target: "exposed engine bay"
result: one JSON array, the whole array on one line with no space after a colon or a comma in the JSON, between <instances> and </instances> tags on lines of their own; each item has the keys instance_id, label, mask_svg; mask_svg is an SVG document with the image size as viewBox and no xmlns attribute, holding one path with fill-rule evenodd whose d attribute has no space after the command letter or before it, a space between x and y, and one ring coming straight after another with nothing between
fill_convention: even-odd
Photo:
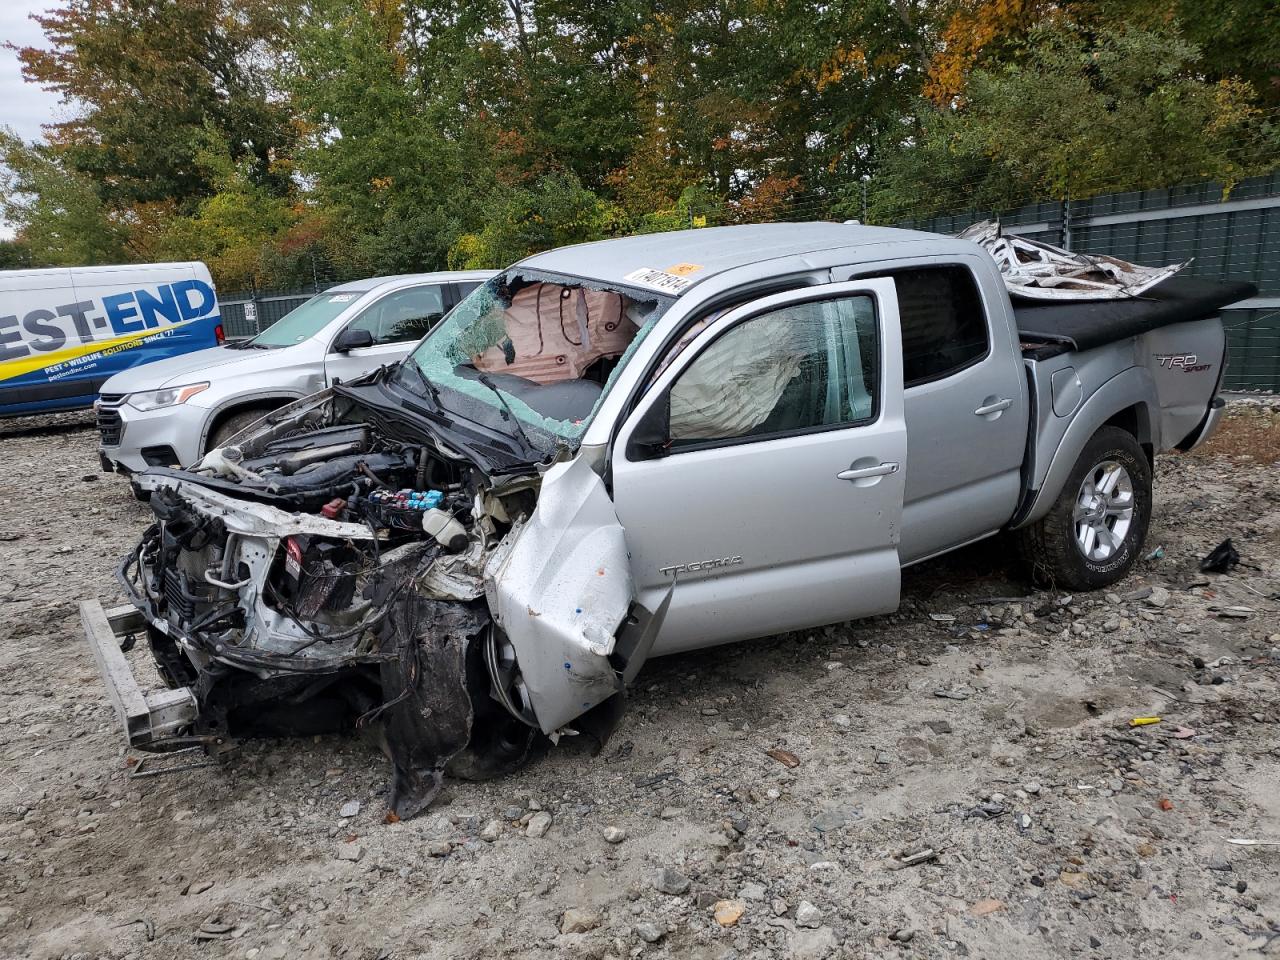
<instances>
[{"instance_id":1,"label":"exposed engine bay","mask_svg":"<svg viewBox=\"0 0 1280 960\"><path fill-rule=\"evenodd\" d=\"M658 624L635 604L622 533L600 480L580 459L546 465L481 455L459 435L456 450L443 426L386 415L395 405L379 403L377 374L364 386L332 388L284 408L185 471L155 469L137 477L157 519L119 569L119 579L147 622L146 635L160 675L169 688L190 690L194 708L184 724L132 745L155 752L196 745L216 753L239 738L365 730L375 735L394 764L388 807L400 818L412 816L428 806L446 770L469 779L499 775L523 763L539 734L592 733L602 743L620 716L624 684L638 669Z\"/></svg>"}]
</instances>

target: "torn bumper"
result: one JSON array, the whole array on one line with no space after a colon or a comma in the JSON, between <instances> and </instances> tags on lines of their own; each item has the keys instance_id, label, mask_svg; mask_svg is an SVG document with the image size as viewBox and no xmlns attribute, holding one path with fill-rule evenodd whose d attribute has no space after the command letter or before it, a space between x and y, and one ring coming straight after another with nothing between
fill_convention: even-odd
<instances>
[{"instance_id":1,"label":"torn bumper","mask_svg":"<svg viewBox=\"0 0 1280 960\"><path fill-rule=\"evenodd\" d=\"M137 486L150 494L157 520L122 564L119 577L135 606L107 612L94 600L81 607L86 635L130 747L155 752L195 745L220 751L246 738L374 730L394 765L388 804L401 817L413 816L431 803L446 770L472 780L501 775L522 764L538 731L553 737L572 728L603 741L621 716L624 688L644 664L672 595L654 613L636 606L624 531L600 479L581 458L553 465L535 481L521 480L496 491L485 485L454 501L455 516L470 505L472 522L464 543L366 524L244 499L173 471L141 474ZM166 689L143 691L124 654L135 638L145 638ZM505 505L536 489L536 506L510 517Z\"/></svg>"},{"instance_id":2,"label":"torn bumper","mask_svg":"<svg viewBox=\"0 0 1280 960\"><path fill-rule=\"evenodd\" d=\"M147 627L141 612L130 605L105 610L99 601L95 599L80 602L80 615L86 638L110 700L124 730L126 744L131 747L156 749L181 737L196 720L198 711L196 698L191 688L144 690L135 677L124 652Z\"/></svg>"}]
</instances>

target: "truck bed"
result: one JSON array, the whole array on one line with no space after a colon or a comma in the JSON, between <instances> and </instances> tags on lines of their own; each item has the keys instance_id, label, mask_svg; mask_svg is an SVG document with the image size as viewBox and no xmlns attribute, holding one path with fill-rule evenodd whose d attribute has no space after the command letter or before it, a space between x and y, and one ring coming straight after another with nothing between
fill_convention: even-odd
<instances>
[{"instance_id":1,"label":"truck bed","mask_svg":"<svg viewBox=\"0 0 1280 960\"><path fill-rule=\"evenodd\" d=\"M1069 350L1082 351L1152 331L1165 326L1212 316L1225 306L1257 295L1257 287L1245 282L1208 280L1192 277L1177 276L1164 281L1137 298L1119 300L1052 302L1012 299L1017 326L1026 351L1039 360Z\"/></svg>"}]
</instances>

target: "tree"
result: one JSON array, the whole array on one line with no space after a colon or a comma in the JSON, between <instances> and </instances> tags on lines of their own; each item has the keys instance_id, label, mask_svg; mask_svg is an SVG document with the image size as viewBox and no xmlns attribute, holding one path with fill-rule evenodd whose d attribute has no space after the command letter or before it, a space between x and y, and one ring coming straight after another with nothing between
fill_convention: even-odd
<instances>
[{"instance_id":1,"label":"tree","mask_svg":"<svg viewBox=\"0 0 1280 960\"><path fill-rule=\"evenodd\" d=\"M407 16L423 12L413 5L378 4L352 5L342 0L314 0L297 28L294 64L286 80L306 130L298 163L313 183L312 200L334 217L335 228L348 237L348 261L378 273L442 267L453 239L474 222L469 212L491 186L494 163L486 148L494 139L487 119L458 105L479 78L454 74L459 47L483 43L484 23L461 10L439 11L438 33Z\"/></svg>"},{"instance_id":2,"label":"tree","mask_svg":"<svg viewBox=\"0 0 1280 960\"><path fill-rule=\"evenodd\" d=\"M495 192L489 201L483 227L477 232L464 234L455 241L449 253L448 265L452 269L500 268L544 249L601 239L623 232L626 224L622 211L585 188L571 173L546 175L531 186L509 187Z\"/></svg>"},{"instance_id":3,"label":"tree","mask_svg":"<svg viewBox=\"0 0 1280 960\"><path fill-rule=\"evenodd\" d=\"M674 205L645 214L632 226L636 233L653 233L720 225L725 222L727 206L722 198L699 186L690 186L683 190Z\"/></svg>"},{"instance_id":4,"label":"tree","mask_svg":"<svg viewBox=\"0 0 1280 960\"><path fill-rule=\"evenodd\" d=\"M275 156L288 149L293 135L289 108L270 86L267 64L279 55L295 3L290 0L64 0L62 5L34 18L45 31L50 48L28 47L19 51L26 79L59 93L76 112L74 119L50 126L49 145L70 169L93 180L103 201L118 209L145 202L171 201L188 210L215 189L195 161L209 126L228 144L235 162L246 161L251 176L262 186L282 195L291 189L287 172L275 167Z\"/></svg>"},{"instance_id":5,"label":"tree","mask_svg":"<svg viewBox=\"0 0 1280 960\"><path fill-rule=\"evenodd\" d=\"M115 218L102 199L95 184L87 177L71 170L48 148L29 145L6 128L0 128L0 217L16 227L18 240L34 263L51 266L70 266L117 263L126 261L127 226Z\"/></svg>"},{"instance_id":6,"label":"tree","mask_svg":"<svg viewBox=\"0 0 1280 960\"><path fill-rule=\"evenodd\" d=\"M0 270L31 268L40 264L34 263L29 247L20 240L0 240Z\"/></svg>"},{"instance_id":7,"label":"tree","mask_svg":"<svg viewBox=\"0 0 1280 960\"><path fill-rule=\"evenodd\" d=\"M235 289L274 285L284 271L277 244L300 221L303 212L289 199L278 197L254 178L251 159L234 160L229 147L211 127L203 132L204 145L195 157L199 171L211 184L215 192L201 200L191 215L172 215L161 220L154 236L134 236L143 260L204 260L219 285Z\"/></svg>"},{"instance_id":8,"label":"tree","mask_svg":"<svg viewBox=\"0 0 1280 960\"><path fill-rule=\"evenodd\" d=\"M51 48L21 51L27 77L64 94L75 118L48 128L45 144L21 150L10 178L23 189L8 201L36 258L182 255L208 260L224 283L285 284L329 268L338 275L400 272L463 264L495 265L544 245L638 229L650 231L716 223L863 215L863 184L874 220L1215 177L1227 182L1276 165L1277 62L1280 7L1263 0L947 0L828 0L822 3L773 3L754 0L143 0L49 0L60 5L40 18Z\"/></svg>"},{"instance_id":9,"label":"tree","mask_svg":"<svg viewBox=\"0 0 1280 960\"><path fill-rule=\"evenodd\" d=\"M1117 27L1090 32L1070 23L1051 21L1031 33L1023 60L972 70L959 103L921 108L920 120L885 159L873 185L871 210L874 221L886 222L948 210L991 209L1030 202L1207 180L1230 184L1275 162L1278 131L1266 123L1250 85L1234 78L1213 82L1204 78L1201 51L1179 34L1176 23L1155 28ZM861 198L848 197L849 214Z\"/></svg>"},{"instance_id":10,"label":"tree","mask_svg":"<svg viewBox=\"0 0 1280 960\"><path fill-rule=\"evenodd\" d=\"M1263 106L1273 111L1280 106L1280 5L1271 0L1176 0L1170 5L1167 0L1111 0L1102 8L1105 14L1139 23L1143 17L1157 23L1172 15L1181 23L1185 36L1202 50L1201 68L1209 80L1240 79L1248 83L1257 93Z\"/></svg>"}]
</instances>

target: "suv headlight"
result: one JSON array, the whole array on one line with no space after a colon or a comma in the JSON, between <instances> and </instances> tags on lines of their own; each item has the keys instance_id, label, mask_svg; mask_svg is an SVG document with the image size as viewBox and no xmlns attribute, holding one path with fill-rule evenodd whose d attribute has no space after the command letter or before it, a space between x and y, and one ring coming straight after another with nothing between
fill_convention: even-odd
<instances>
[{"instance_id":1,"label":"suv headlight","mask_svg":"<svg viewBox=\"0 0 1280 960\"><path fill-rule=\"evenodd\" d=\"M183 403L197 394L205 390L211 385L207 382L193 384L131 394L126 402L131 406L140 411L150 411Z\"/></svg>"}]
</instances>

